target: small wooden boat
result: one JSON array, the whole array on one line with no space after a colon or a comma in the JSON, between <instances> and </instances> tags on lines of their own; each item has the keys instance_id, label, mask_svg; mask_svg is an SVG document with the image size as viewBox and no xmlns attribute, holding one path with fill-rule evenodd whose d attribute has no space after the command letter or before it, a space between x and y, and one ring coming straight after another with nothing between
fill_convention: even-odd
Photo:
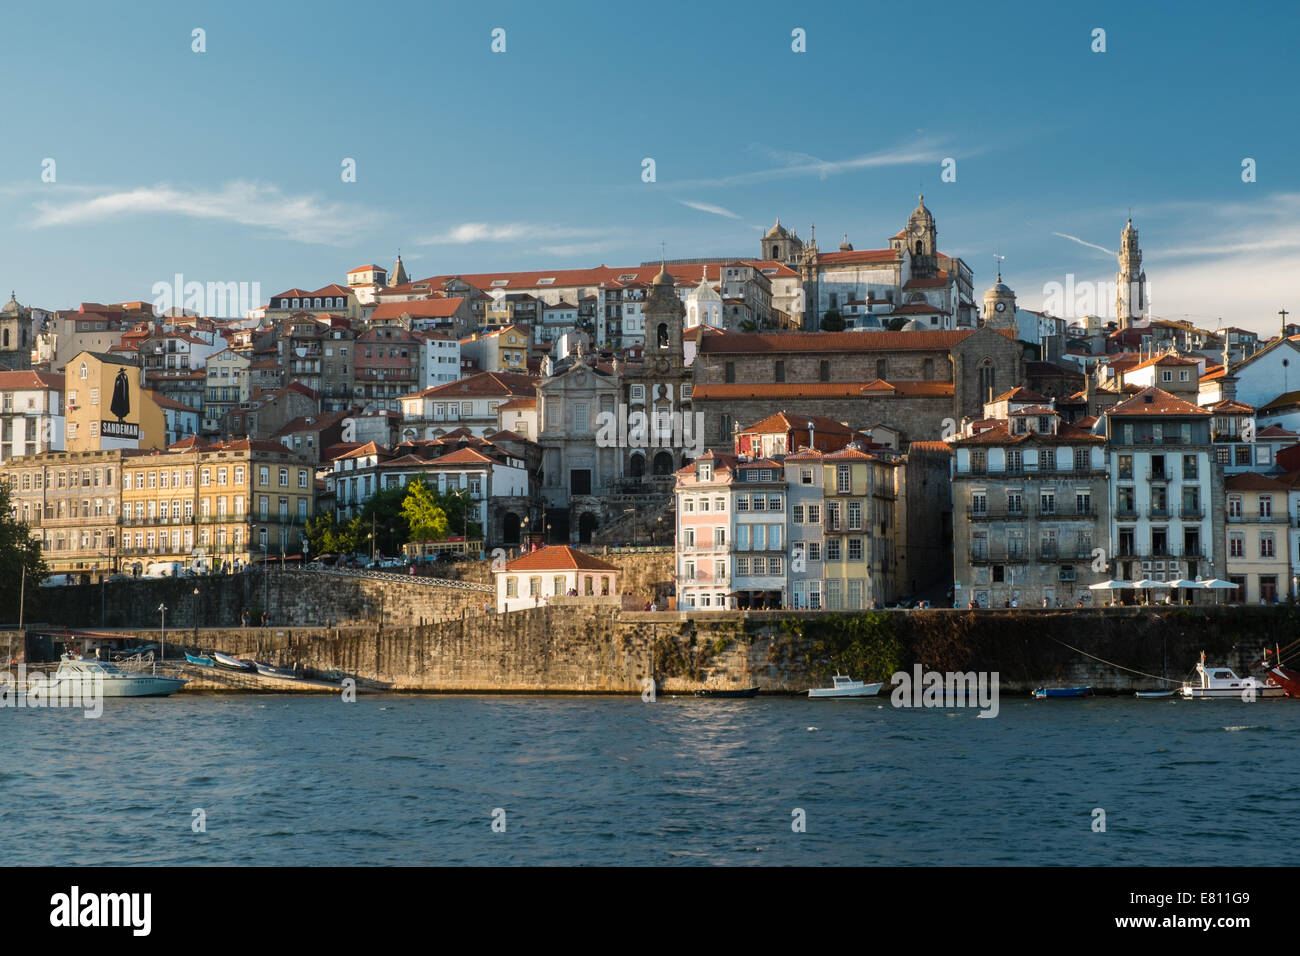
<instances>
[{"instance_id":1,"label":"small wooden boat","mask_svg":"<svg viewBox=\"0 0 1300 956\"><path fill-rule=\"evenodd\" d=\"M212 657L217 665L229 669L241 671L256 671L256 665L254 662L241 659L215 651L212 651Z\"/></svg>"},{"instance_id":2,"label":"small wooden boat","mask_svg":"<svg viewBox=\"0 0 1300 956\"><path fill-rule=\"evenodd\" d=\"M1041 699L1050 698L1073 698L1093 696L1093 688L1089 685L1084 686L1047 688L1038 688L1033 691L1033 697Z\"/></svg>"},{"instance_id":3,"label":"small wooden boat","mask_svg":"<svg viewBox=\"0 0 1300 956\"><path fill-rule=\"evenodd\" d=\"M261 676L280 679L285 679L296 680L299 676L294 670L275 666L265 662L260 661L256 661L255 666L258 674Z\"/></svg>"},{"instance_id":4,"label":"small wooden boat","mask_svg":"<svg viewBox=\"0 0 1300 956\"><path fill-rule=\"evenodd\" d=\"M1289 697L1300 697L1300 671L1283 665L1280 647L1275 646L1276 662L1270 666L1269 658L1270 652L1265 649L1263 666L1269 668L1268 675L1272 682L1282 687Z\"/></svg>"},{"instance_id":5,"label":"small wooden boat","mask_svg":"<svg viewBox=\"0 0 1300 956\"><path fill-rule=\"evenodd\" d=\"M201 655L197 655L186 652L185 656L188 663L200 666L209 667L215 667L216 665L212 657Z\"/></svg>"},{"instance_id":6,"label":"small wooden boat","mask_svg":"<svg viewBox=\"0 0 1300 956\"><path fill-rule=\"evenodd\" d=\"M750 688L734 690L712 689L702 689L694 691L694 696L704 698L729 699L752 698L758 694L759 687L755 686Z\"/></svg>"},{"instance_id":7,"label":"small wooden boat","mask_svg":"<svg viewBox=\"0 0 1300 956\"><path fill-rule=\"evenodd\" d=\"M1173 690L1163 690L1141 691L1134 692L1137 699L1167 699L1175 696L1179 691L1175 689Z\"/></svg>"},{"instance_id":8,"label":"small wooden boat","mask_svg":"<svg viewBox=\"0 0 1300 956\"><path fill-rule=\"evenodd\" d=\"M883 681L869 684L859 681L852 680L850 676L837 674L832 677L832 688L811 688L808 692L809 698L833 698L872 697L877 695L883 685Z\"/></svg>"}]
</instances>

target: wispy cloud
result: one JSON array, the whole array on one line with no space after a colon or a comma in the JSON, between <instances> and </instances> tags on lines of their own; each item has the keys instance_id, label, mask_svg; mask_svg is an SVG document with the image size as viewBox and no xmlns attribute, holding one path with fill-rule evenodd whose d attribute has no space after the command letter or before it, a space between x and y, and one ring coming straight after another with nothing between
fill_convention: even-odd
<instances>
[{"instance_id":1,"label":"wispy cloud","mask_svg":"<svg viewBox=\"0 0 1300 956\"><path fill-rule=\"evenodd\" d=\"M563 227L554 225L522 222L492 224L483 222L466 222L417 240L419 245L459 245L490 242L516 242L533 240L590 239L608 235L609 229L581 227Z\"/></svg>"},{"instance_id":2,"label":"wispy cloud","mask_svg":"<svg viewBox=\"0 0 1300 956\"><path fill-rule=\"evenodd\" d=\"M1066 239L1087 247L1097 250L1109 256L1113 256L1118 255L1116 251L1110 250L1098 244L1092 243L1072 235L1059 232L1053 232L1052 235Z\"/></svg>"},{"instance_id":3,"label":"wispy cloud","mask_svg":"<svg viewBox=\"0 0 1300 956\"><path fill-rule=\"evenodd\" d=\"M716 205L702 202L686 200L675 200L680 204L699 211L731 219L741 219L739 215L723 207Z\"/></svg>"},{"instance_id":4,"label":"wispy cloud","mask_svg":"<svg viewBox=\"0 0 1300 956\"><path fill-rule=\"evenodd\" d=\"M263 229L284 238L306 243L346 246L363 229L373 224L375 214L340 203L325 202L311 195L291 196L273 186L236 180L214 190L178 188L164 184L105 193L91 198L65 202L55 200L37 201L33 228L48 228L110 221L123 217L137 215L174 215L191 218L227 222Z\"/></svg>"},{"instance_id":5,"label":"wispy cloud","mask_svg":"<svg viewBox=\"0 0 1300 956\"><path fill-rule=\"evenodd\" d=\"M672 183L676 186L698 188L742 186L784 179L811 176L825 179L831 176L880 167L934 163L941 161L946 155L937 139L919 139L908 144L838 160L825 160L810 154L776 150L761 146L753 147L781 165L773 168L736 173L709 179L688 180ZM978 150L962 149L961 156L974 155Z\"/></svg>"}]
</instances>

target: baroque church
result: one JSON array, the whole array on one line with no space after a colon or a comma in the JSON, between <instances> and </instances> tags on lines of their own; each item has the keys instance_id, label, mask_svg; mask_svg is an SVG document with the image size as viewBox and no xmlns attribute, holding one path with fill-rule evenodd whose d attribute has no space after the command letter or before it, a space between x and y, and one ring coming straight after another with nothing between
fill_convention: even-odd
<instances>
[{"instance_id":1,"label":"baroque church","mask_svg":"<svg viewBox=\"0 0 1300 956\"><path fill-rule=\"evenodd\" d=\"M597 353L581 349L546 367L537 388L539 421L538 443L542 450L542 491L551 540L587 543L602 526L627 512L652 511L670 500L674 473L697 455L701 438L693 433L690 396L692 374L686 365L683 338L686 307L678 295L674 278L663 265L653 280L643 308L646 342L640 362L602 361Z\"/></svg>"},{"instance_id":2,"label":"baroque church","mask_svg":"<svg viewBox=\"0 0 1300 956\"><path fill-rule=\"evenodd\" d=\"M0 369L18 371L32 369L31 354L36 342L35 320L31 309L23 306L17 301L15 295L11 292L11 299L0 310Z\"/></svg>"}]
</instances>

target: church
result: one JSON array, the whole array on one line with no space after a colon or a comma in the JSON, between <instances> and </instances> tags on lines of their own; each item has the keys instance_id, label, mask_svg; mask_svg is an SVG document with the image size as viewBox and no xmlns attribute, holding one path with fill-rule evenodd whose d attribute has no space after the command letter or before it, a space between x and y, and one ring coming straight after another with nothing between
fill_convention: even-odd
<instances>
[{"instance_id":1,"label":"church","mask_svg":"<svg viewBox=\"0 0 1300 956\"><path fill-rule=\"evenodd\" d=\"M944 255L938 248L936 220L921 196L903 228L890 239L885 249L856 250L845 235L835 252L822 252L818 246L814 225L807 243L778 221L761 239L760 257L798 270L800 283L789 300L773 301L773 306L787 312L802 331L883 331L909 321L914 329L937 331L974 328L977 323L972 271L960 258Z\"/></svg>"},{"instance_id":2,"label":"church","mask_svg":"<svg viewBox=\"0 0 1300 956\"><path fill-rule=\"evenodd\" d=\"M31 354L36 342L35 322L32 309L22 306L11 292L11 299L0 310L0 369L15 371L24 371L32 368Z\"/></svg>"}]
</instances>

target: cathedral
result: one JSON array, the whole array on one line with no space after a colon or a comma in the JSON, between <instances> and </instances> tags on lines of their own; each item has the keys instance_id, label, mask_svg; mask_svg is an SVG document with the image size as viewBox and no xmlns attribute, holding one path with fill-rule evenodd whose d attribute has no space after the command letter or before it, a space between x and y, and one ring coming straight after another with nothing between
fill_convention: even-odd
<instances>
[{"instance_id":1,"label":"cathedral","mask_svg":"<svg viewBox=\"0 0 1300 956\"><path fill-rule=\"evenodd\" d=\"M760 257L798 271L800 288L789 306L792 322L803 331L838 330L882 331L909 323L908 328L935 331L975 328L977 318L971 269L959 258L944 255L939 251L935 218L921 195L904 228L889 239L887 249L857 250L845 235L835 252L821 252L813 226L807 243L781 225L780 220L761 238Z\"/></svg>"},{"instance_id":2,"label":"cathedral","mask_svg":"<svg viewBox=\"0 0 1300 956\"><path fill-rule=\"evenodd\" d=\"M19 371L32 369L31 355L36 339L32 310L19 304L12 292L11 299L0 310L0 369Z\"/></svg>"}]
</instances>

